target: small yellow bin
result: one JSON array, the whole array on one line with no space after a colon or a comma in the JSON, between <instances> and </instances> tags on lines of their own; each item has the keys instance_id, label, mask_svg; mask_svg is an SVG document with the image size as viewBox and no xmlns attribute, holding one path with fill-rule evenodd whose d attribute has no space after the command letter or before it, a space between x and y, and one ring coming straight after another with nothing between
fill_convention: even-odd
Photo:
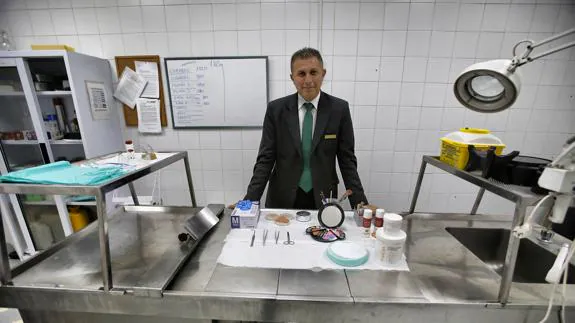
<instances>
[{"instance_id":1,"label":"small yellow bin","mask_svg":"<svg viewBox=\"0 0 575 323\"><path fill-rule=\"evenodd\" d=\"M86 211L83 209L79 207L75 206L69 206L68 208L70 220L73 228L74 232L78 232L89 224L89 219Z\"/></svg>"},{"instance_id":2,"label":"small yellow bin","mask_svg":"<svg viewBox=\"0 0 575 323\"><path fill-rule=\"evenodd\" d=\"M489 130L473 128L462 128L457 132L453 132L444 137L441 138L441 149L440 160L458 169L464 169L468 163L469 157L468 146L472 145L478 150L484 151L493 146L496 147L495 153L500 156L506 146L501 140L490 133Z\"/></svg>"}]
</instances>

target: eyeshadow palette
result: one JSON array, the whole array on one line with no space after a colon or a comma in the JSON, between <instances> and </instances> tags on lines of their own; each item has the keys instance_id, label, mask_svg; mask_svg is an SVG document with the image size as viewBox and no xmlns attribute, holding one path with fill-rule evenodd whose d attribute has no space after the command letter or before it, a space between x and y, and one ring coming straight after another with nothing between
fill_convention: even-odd
<instances>
[{"instance_id":1,"label":"eyeshadow palette","mask_svg":"<svg viewBox=\"0 0 575 323\"><path fill-rule=\"evenodd\" d=\"M314 240L321 242L331 242L341 240L345 240L346 236L344 231L338 228L327 228L319 226L311 226L306 229L306 233L310 235Z\"/></svg>"}]
</instances>

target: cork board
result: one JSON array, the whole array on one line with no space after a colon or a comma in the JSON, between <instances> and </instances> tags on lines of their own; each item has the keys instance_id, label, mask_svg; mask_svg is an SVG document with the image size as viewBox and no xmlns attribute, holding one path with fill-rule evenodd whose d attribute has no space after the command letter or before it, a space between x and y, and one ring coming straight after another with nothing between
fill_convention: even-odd
<instances>
[{"instance_id":1,"label":"cork board","mask_svg":"<svg viewBox=\"0 0 575 323\"><path fill-rule=\"evenodd\" d=\"M150 55L146 56L116 56L115 61L118 79L126 66L135 71L135 61L155 62L158 68L159 74L159 93L160 107L161 127L167 127L167 118L165 106L165 102L161 69L160 62L160 57L156 55ZM134 127L138 126L137 109L132 109L126 105L123 105L123 110L126 126Z\"/></svg>"}]
</instances>

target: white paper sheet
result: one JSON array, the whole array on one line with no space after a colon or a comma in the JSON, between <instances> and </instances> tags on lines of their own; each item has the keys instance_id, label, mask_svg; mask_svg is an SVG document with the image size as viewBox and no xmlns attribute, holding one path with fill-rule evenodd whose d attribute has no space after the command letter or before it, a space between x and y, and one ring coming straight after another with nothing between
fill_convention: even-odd
<instances>
[{"instance_id":1,"label":"white paper sheet","mask_svg":"<svg viewBox=\"0 0 575 323\"><path fill-rule=\"evenodd\" d=\"M81 166L85 165L90 167L92 162L98 165L120 165L124 167L127 171L137 170L159 162L165 159L175 155L177 153L168 153L156 152L157 159L153 160L146 160L140 158L141 154L139 153L136 154L136 158L131 158L129 153L123 152L124 153L117 154L111 157L93 160L89 163L85 161L75 163L75 165Z\"/></svg>"},{"instance_id":2,"label":"white paper sheet","mask_svg":"<svg viewBox=\"0 0 575 323\"><path fill-rule=\"evenodd\" d=\"M131 108L134 109L137 100L140 96L147 82L143 77L138 74L128 67L126 67L122 73L118 85L114 94L114 97Z\"/></svg>"},{"instance_id":3,"label":"white paper sheet","mask_svg":"<svg viewBox=\"0 0 575 323\"><path fill-rule=\"evenodd\" d=\"M91 112L93 119L98 120L105 119L109 119L111 114L111 105L108 101L108 95L105 88L104 83L98 82L94 82L86 81L86 86L88 93L89 100Z\"/></svg>"},{"instance_id":4,"label":"white paper sheet","mask_svg":"<svg viewBox=\"0 0 575 323\"><path fill-rule=\"evenodd\" d=\"M155 99L145 99L141 98L136 100L137 104L138 127L139 133L161 133L160 105L159 100Z\"/></svg>"},{"instance_id":5,"label":"white paper sheet","mask_svg":"<svg viewBox=\"0 0 575 323\"><path fill-rule=\"evenodd\" d=\"M363 229L357 226L353 218L353 212L346 212L346 218L342 227L346 235L346 241L352 241L365 246L370 254L369 260L364 264L356 267L343 267L332 262L326 255L326 250L330 243L323 243L314 240L304 232L307 227L319 224L317 220L317 211L312 212L312 222L299 222L293 219L289 226L278 226L272 222L265 220L265 214L272 211L263 209L256 231L256 236L253 247L250 247L252 229L232 229L226 238L222 251L217 262L228 266L239 267L320 270L339 269L410 271L404 256L400 263L392 266L383 265L374 255L375 238L364 238ZM291 239L295 241L295 245L283 245L289 230ZM268 228L268 234L265 247L263 245L263 231ZM280 237L276 245L274 235L276 231L280 232ZM294 212L293 210L273 210L273 213Z\"/></svg>"},{"instance_id":6,"label":"white paper sheet","mask_svg":"<svg viewBox=\"0 0 575 323\"><path fill-rule=\"evenodd\" d=\"M140 97L145 98L152 98L159 99L159 76L158 67L157 63L153 62L135 61L135 67L136 73L143 77L147 82L147 83Z\"/></svg>"}]
</instances>

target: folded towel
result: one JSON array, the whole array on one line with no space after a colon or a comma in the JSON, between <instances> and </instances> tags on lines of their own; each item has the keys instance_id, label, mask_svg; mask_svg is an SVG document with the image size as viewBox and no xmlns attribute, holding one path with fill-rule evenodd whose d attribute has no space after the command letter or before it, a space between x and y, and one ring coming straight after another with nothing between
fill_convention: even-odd
<instances>
[{"instance_id":1,"label":"folded towel","mask_svg":"<svg viewBox=\"0 0 575 323\"><path fill-rule=\"evenodd\" d=\"M50 184L73 185L98 185L121 176L126 172L121 166L115 165L81 166L83 167L73 165L66 161L61 161L48 164L12 172L0 177L0 182L10 182L34 184Z\"/></svg>"}]
</instances>

